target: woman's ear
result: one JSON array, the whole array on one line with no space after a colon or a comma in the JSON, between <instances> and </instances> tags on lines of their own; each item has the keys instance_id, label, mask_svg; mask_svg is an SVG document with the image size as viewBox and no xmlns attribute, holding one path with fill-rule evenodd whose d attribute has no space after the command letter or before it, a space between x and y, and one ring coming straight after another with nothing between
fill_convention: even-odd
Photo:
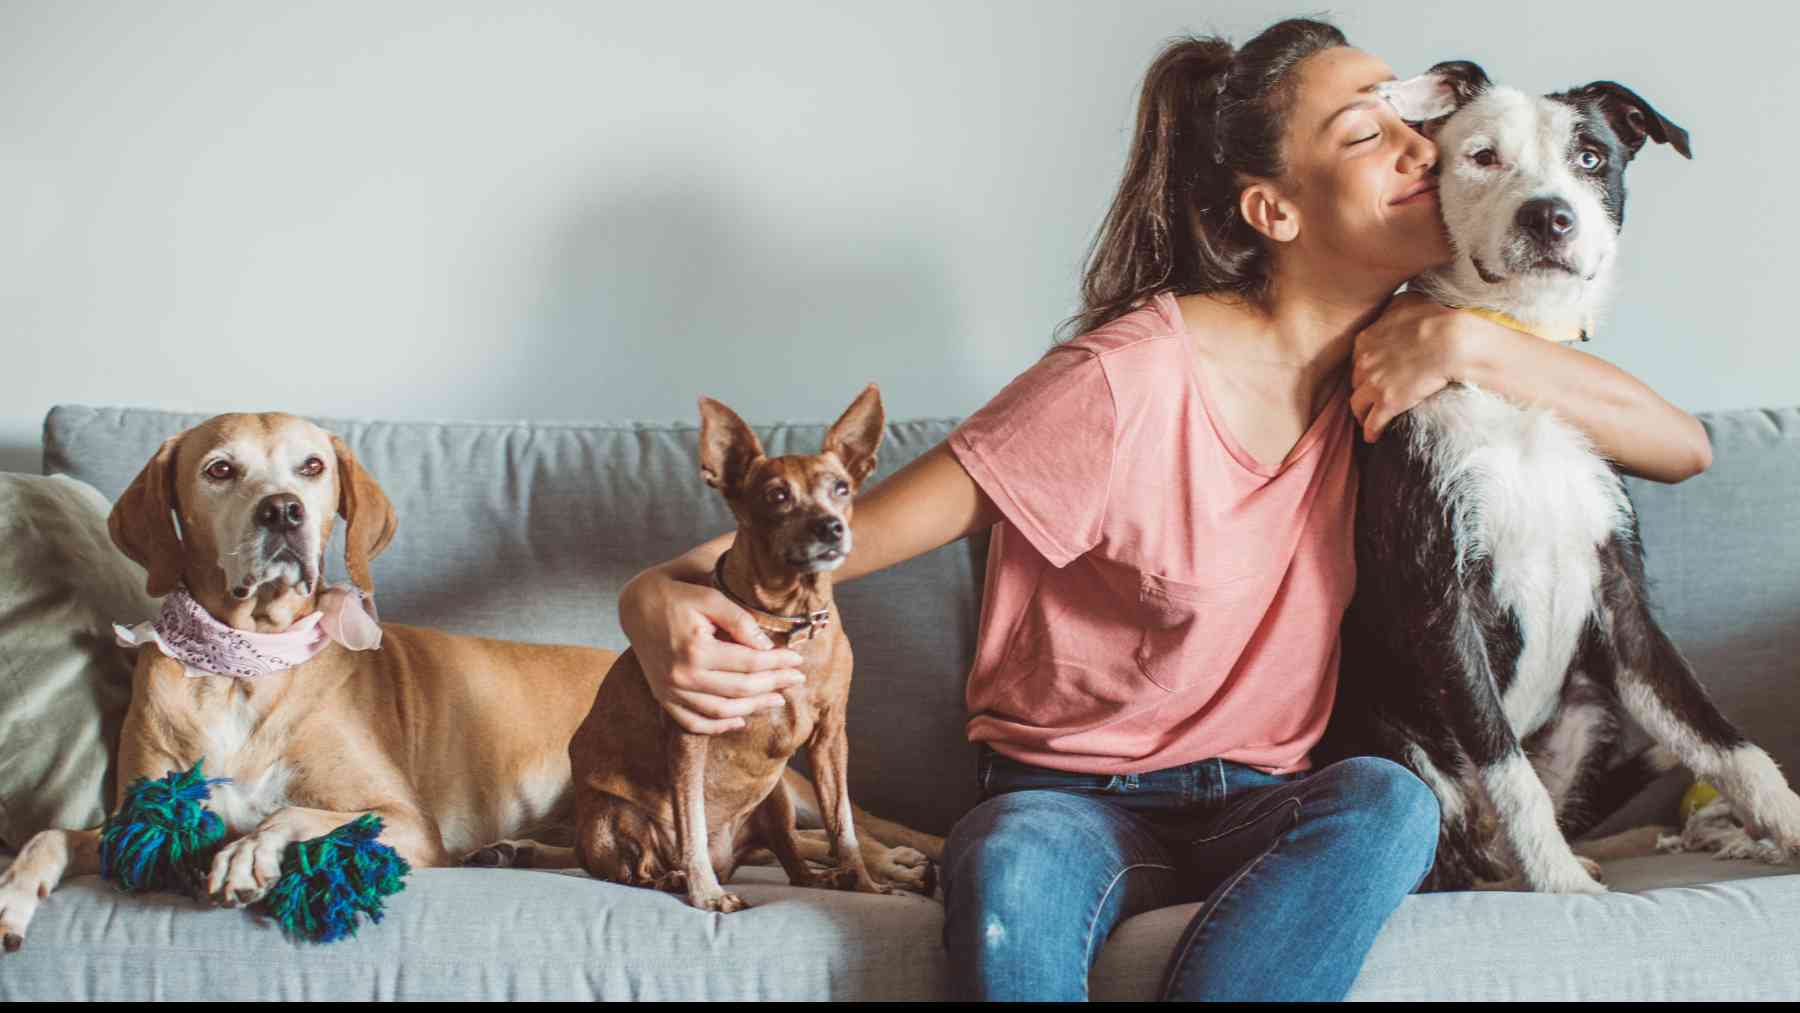
<instances>
[{"instance_id":1,"label":"woman's ear","mask_svg":"<svg viewBox=\"0 0 1800 1013\"><path fill-rule=\"evenodd\" d=\"M1257 181L1245 188L1239 196L1241 217L1256 231L1272 241L1284 243L1294 241L1300 230L1299 208L1285 198L1273 182Z\"/></svg>"}]
</instances>

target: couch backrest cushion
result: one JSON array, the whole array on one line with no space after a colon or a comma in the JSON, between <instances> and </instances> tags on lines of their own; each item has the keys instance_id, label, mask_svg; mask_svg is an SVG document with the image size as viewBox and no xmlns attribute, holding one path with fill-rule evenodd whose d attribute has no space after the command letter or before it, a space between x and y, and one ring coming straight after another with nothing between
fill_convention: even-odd
<instances>
[{"instance_id":1,"label":"couch backrest cushion","mask_svg":"<svg viewBox=\"0 0 1800 1013\"><path fill-rule=\"evenodd\" d=\"M616 591L634 572L732 527L725 505L697 477L694 426L318 421L344 437L396 503L400 534L374 569L384 617L462 632L535 641L625 646L616 619ZM1800 409L1714 413L1702 417L1714 442L1715 464L1706 474L1675 487L1629 480L1640 515L1654 597L1667 628L1726 712L1791 771L1800 766L1800 580ZM853 791L874 811L940 832L975 799L972 752L963 740L963 688L977 624L986 539L958 543L840 589L840 604L859 662L851 704ZM115 498L163 439L203 417L148 410L60 406L46 422L45 468L82 479ZM876 478L884 477L948 435L954 419L890 423ZM758 426L769 453L812 452L820 443L823 425Z\"/></svg>"}]
</instances>

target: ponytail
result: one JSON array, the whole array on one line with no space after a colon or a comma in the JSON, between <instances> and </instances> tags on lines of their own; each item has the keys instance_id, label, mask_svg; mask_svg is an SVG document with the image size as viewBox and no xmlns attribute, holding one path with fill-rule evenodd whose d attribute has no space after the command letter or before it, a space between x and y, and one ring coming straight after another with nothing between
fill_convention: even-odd
<instances>
[{"instance_id":1,"label":"ponytail","mask_svg":"<svg viewBox=\"0 0 1800 1013\"><path fill-rule=\"evenodd\" d=\"M1293 70L1307 55L1347 44L1339 29L1319 21L1292 18L1270 27L1237 51L1222 37L1182 37L1169 42L1145 75L1126 169L1117 194L1087 253L1080 311L1061 326L1062 337L1085 333L1123 315L1154 293L1168 289L1180 294L1222 292L1260 300L1268 286L1268 253L1260 235L1242 218L1238 205L1245 177L1273 178L1282 172L1281 143L1293 97Z\"/></svg>"}]
</instances>

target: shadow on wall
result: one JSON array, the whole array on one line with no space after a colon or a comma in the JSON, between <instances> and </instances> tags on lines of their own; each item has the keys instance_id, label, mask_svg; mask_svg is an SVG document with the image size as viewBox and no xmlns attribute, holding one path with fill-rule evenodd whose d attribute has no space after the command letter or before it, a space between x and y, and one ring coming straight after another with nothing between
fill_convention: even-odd
<instances>
[{"instance_id":1,"label":"shadow on wall","mask_svg":"<svg viewBox=\"0 0 1800 1013\"><path fill-rule=\"evenodd\" d=\"M33 474L40 474L42 470L42 449L37 446L0 445L0 471Z\"/></svg>"},{"instance_id":2,"label":"shadow on wall","mask_svg":"<svg viewBox=\"0 0 1800 1013\"><path fill-rule=\"evenodd\" d=\"M496 349L481 382L497 399L522 388L539 390L544 405L583 405L586 418L697 422L693 400L702 393L722 398L752 421L830 420L872 379L890 393L889 412L902 418L912 414L891 400L893 391L970 374L966 343L945 261L932 247L933 222L896 203L856 220L802 228L784 217L768 194L726 192L705 182L691 179L608 187L604 198L576 204L548 240L540 297L522 312L516 340Z\"/></svg>"}]
</instances>

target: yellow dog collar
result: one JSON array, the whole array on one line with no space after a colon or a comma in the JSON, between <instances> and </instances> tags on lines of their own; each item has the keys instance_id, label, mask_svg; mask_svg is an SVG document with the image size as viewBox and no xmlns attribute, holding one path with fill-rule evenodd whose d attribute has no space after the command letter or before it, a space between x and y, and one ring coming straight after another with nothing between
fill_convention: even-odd
<instances>
[{"instance_id":1,"label":"yellow dog collar","mask_svg":"<svg viewBox=\"0 0 1800 1013\"><path fill-rule=\"evenodd\" d=\"M1532 326L1506 314L1480 307L1466 306L1459 306L1454 308L1485 318L1506 327L1557 343L1585 342L1589 340L1589 327L1583 324L1573 324L1567 327L1555 330Z\"/></svg>"}]
</instances>

